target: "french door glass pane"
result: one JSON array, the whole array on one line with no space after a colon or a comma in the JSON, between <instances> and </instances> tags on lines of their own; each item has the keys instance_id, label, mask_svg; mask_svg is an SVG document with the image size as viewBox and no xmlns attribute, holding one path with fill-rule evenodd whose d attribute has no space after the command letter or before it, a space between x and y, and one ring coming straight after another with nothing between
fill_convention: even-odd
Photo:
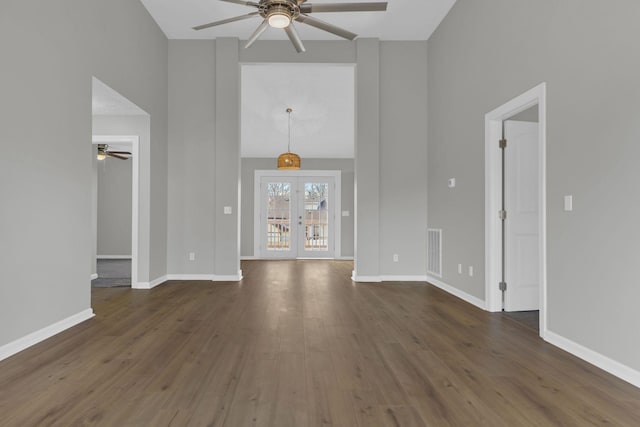
<instances>
[{"instance_id":1,"label":"french door glass pane","mask_svg":"<svg viewBox=\"0 0 640 427\"><path fill-rule=\"evenodd\" d=\"M267 184L267 250L274 251L290 250L291 238L291 184L284 182L271 182Z\"/></svg>"},{"instance_id":2,"label":"french door glass pane","mask_svg":"<svg viewBox=\"0 0 640 427\"><path fill-rule=\"evenodd\" d=\"M304 239L304 249L308 251L328 251L328 205L329 187L328 183L304 183L304 225L305 230Z\"/></svg>"}]
</instances>

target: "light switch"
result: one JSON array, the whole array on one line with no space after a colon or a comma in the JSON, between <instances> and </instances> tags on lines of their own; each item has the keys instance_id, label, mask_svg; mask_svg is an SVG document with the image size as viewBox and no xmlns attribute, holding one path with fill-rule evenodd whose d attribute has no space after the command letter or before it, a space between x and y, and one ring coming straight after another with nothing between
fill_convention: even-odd
<instances>
[{"instance_id":1,"label":"light switch","mask_svg":"<svg viewBox=\"0 0 640 427\"><path fill-rule=\"evenodd\" d=\"M448 179L448 187L451 188L455 188L456 186L456 180L455 178L452 178Z\"/></svg>"},{"instance_id":2,"label":"light switch","mask_svg":"<svg viewBox=\"0 0 640 427\"><path fill-rule=\"evenodd\" d=\"M230 206L225 206L224 209L224 214L227 215L231 215L232 213L232 207Z\"/></svg>"},{"instance_id":3,"label":"light switch","mask_svg":"<svg viewBox=\"0 0 640 427\"><path fill-rule=\"evenodd\" d=\"M566 211L568 212L573 210L573 196L571 195L565 195L564 198L564 211Z\"/></svg>"},{"instance_id":4,"label":"light switch","mask_svg":"<svg viewBox=\"0 0 640 427\"><path fill-rule=\"evenodd\" d=\"M348 217L350 216L350 212L348 211L342 211L342 217Z\"/></svg>"}]
</instances>

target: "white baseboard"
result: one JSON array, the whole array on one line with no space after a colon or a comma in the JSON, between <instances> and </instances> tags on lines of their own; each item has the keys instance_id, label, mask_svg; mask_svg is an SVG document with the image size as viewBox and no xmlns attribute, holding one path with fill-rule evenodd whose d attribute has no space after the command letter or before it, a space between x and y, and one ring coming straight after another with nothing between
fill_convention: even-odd
<instances>
[{"instance_id":1,"label":"white baseboard","mask_svg":"<svg viewBox=\"0 0 640 427\"><path fill-rule=\"evenodd\" d=\"M327 258L297 258L291 259L289 260L302 259L327 259L332 260L330 259L341 261L353 261L355 257L351 256L341 256L343 257ZM271 258L256 256L242 256L241 255L240 260L280 260L282 259L275 258Z\"/></svg>"},{"instance_id":2,"label":"white baseboard","mask_svg":"<svg viewBox=\"0 0 640 427\"><path fill-rule=\"evenodd\" d=\"M427 282L427 275L381 275L380 278L382 282Z\"/></svg>"},{"instance_id":3,"label":"white baseboard","mask_svg":"<svg viewBox=\"0 0 640 427\"><path fill-rule=\"evenodd\" d=\"M227 281L234 282L241 281L243 278L242 270L239 270L237 275L213 275L213 278L210 280L217 281Z\"/></svg>"},{"instance_id":4,"label":"white baseboard","mask_svg":"<svg viewBox=\"0 0 640 427\"><path fill-rule=\"evenodd\" d=\"M90 280L94 280L98 278L99 277L97 273L93 273L92 275L91 273Z\"/></svg>"},{"instance_id":5,"label":"white baseboard","mask_svg":"<svg viewBox=\"0 0 640 427\"><path fill-rule=\"evenodd\" d=\"M599 353L595 351L585 347L551 331L547 330L543 338L548 342L597 367L635 386L640 388L640 372Z\"/></svg>"},{"instance_id":6,"label":"white baseboard","mask_svg":"<svg viewBox=\"0 0 640 427\"><path fill-rule=\"evenodd\" d=\"M96 258L99 259L132 259L132 255L97 255Z\"/></svg>"},{"instance_id":7,"label":"white baseboard","mask_svg":"<svg viewBox=\"0 0 640 427\"><path fill-rule=\"evenodd\" d=\"M94 317L93 309L89 308L81 312L41 329L0 347L0 361L5 359L55 335L80 323Z\"/></svg>"},{"instance_id":8,"label":"white baseboard","mask_svg":"<svg viewBox=\"0 0 640 427\"><path fill-rule=\"evenodd\" d=\"M447 284L436 278L427 274L426 281L435 286L465 301L481 309L486 310L486 306L485 301L478 298L456 288Z\"/></svg>"},{"instance_id":9,"label":"white baseboard","mask_svg":"<svg viewBox=\"0 0 640 427\"><path fill-rule=\"evenodd\" d=\"M243 279L242 270L239 270L238 275L225 275L203 274L169 274L166 276L166 280L199 281L239 281Z\"/></svg>"},{"instance_id":10,"label":"white baseboard","mask_svg":"<svg viewBox=\"0 0 640 427\"><path fill-rule=\"evenodd\" d=\"M133 286L132 285L132 289L143 289L148 290L153 288L167 281L168 280L166 275L165 275L158 278L157 278L150 282L139 282Z\"/></svg>"},{"instance_id":11,"label":"white baseboard","mask_svg":"<svg viewBox=\"0 0 640 427\"><path fill-rule=\"evenodd\" d=\"M214 275L210 274L169 274L166 276L168 281L169 280L192 281L214 281Z\"/></svg>"},{"instance_id":12,"label":"white baseboard","mask_svg":"<svg viewBox=\"0 0 640 427\"><path fill-rule=\"evenodd\" d=\"M353 271L351 279L356 282L366 282L370 283L389 282L427 282L427 276L423 275L387 275L371 276L357 275Z\"/></svg>"},{"instance_id":13,"label":"white baseboard","mask_svg":"<svg viewBox=\"0 0 640 427\"><path fill-rule=\"evenodd\" d=\"M351 280L357 282L373 283L377 283L382 281L380 277L381 276L371 276L357 275L355 271L356 270L352 271L352 275Z\"/></svg>"}]
</instances>

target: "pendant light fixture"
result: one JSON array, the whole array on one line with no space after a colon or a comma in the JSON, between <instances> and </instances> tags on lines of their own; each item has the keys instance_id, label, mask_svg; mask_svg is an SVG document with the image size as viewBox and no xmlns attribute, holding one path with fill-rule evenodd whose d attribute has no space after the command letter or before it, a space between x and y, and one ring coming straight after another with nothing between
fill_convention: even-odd
<instances>
[{"instance_id":1,"label":"pendant light fixture","mask_svg":"<svg viewBox=\"0 0 640 427\"><path fill-rule=\"evenodd\" d=\"M301 161L300 157L296 154L291 152L290 146L291 144L291 114L293 110L291 108L287 108L286 112L288 113L288 145L287 152L280 155L277 162L277 168L283 170L295 170L300 169L301 165Z\"/></svg>"}]
</instances>

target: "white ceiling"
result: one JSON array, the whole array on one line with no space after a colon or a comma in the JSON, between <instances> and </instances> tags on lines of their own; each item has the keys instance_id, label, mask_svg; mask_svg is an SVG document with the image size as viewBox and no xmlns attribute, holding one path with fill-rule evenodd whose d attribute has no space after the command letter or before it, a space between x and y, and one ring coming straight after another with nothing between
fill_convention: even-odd
<instances>
[{"instance_id":1,"label":"white ceiling","mask_svg":"<svg viewBox=\"0 0 640 427\"><path fill-rule=\"evenodd\" d=\"M286 151L288 136L288 119L287 108L292 108L291 121L291 150L306 158L354 158L355 71L354 66L349 64L243 64L241 70L241 157L273 158Z\"/></svg>"},{"instance_id":2,"label":"white ceiling","mask_svg":"<svg viewBox=\"0 0 640 427\"><path fill-rule=\"evenodd\" d=\"M113 89L95 77L92 80L92 115L146 115L146 112Z\"/></svg>"},{"instance_id":3,"label":"white ceiling","mask_svg":"<svg viewBox=\"0 0 640 427\"><path fill-rule=\"evenodd\" d=\"M388 0L388 10L384 12L313 13L312 16L351 31L362 37L374 37L383 40L427 40L454 4L456 0ZM219 37L237 37L245 41L261 22L259 17L231 23L199 31L191 30L194 26L254 12L256 8L215 0L141 0L145 6L169 39L213 39ZM297 22L296 26L302 40L339 40L337 36ZM260 38L264 40L287 40L285 31L269 28ZM362 2L362 0L308 0L313 4L330 3Z\"/></svg>"}]
</instances>

